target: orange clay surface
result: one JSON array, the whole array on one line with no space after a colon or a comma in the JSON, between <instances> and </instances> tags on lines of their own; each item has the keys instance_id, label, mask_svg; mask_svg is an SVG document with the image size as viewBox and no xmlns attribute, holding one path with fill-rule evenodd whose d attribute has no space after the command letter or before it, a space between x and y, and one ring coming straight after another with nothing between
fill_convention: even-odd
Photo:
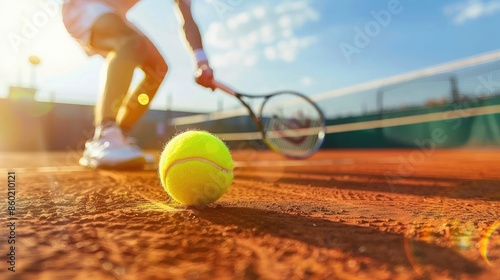
<instances>
[{"instance_id":1,"label":"orange clay surface","mask_svg":"<svg viewBox=\"0 0 500 280\"><path fill-rule=\"evenodd\" d=\"M90 171L77 166L78 155L74 153L1 153L2 201L0 208L3 221L0 231L0 279L305 279L500 279L500 149L477 149L473 150L439 150L423 152L418 150L339 150L321 151L306 161L289 160L270 152L240 151L232 153L236 162L235 179L227 194L215 203L203 209L187 208L174 204L162 188L154 164L143 171ZM7 219L7 174L8 170L16 172L16 272L8 271L7 255L9 251Z\"/></svg>"}]
</instances>

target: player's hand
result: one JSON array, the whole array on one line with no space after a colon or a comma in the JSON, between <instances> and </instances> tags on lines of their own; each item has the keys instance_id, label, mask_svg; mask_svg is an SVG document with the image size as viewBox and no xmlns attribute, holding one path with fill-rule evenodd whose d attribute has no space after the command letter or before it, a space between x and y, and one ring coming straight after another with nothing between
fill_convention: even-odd
<instances>
[{"instance_id":1,"label":"player's hand","mask_svg":"<svg viewBox=\"0 0 500 280\"><path fill-rule=\"evenodd\" d=\"M195 81L200 85L204 87L209 88L213 90L215 90L215 86L213 82L214 80L213 70L212 70L207 62L202 62L197 65L197 68L195 74Z\"/></svg>"}]
</instances>

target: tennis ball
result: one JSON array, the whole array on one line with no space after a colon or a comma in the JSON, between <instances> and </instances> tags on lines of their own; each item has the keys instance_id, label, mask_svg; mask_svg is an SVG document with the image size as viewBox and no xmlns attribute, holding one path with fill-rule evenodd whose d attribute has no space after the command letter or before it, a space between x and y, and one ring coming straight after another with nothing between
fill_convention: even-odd
<instances>
[{"instance_id":1,"label":"tennis ball","mask_svg":"<svg viewBox=\"0 0 500 280\"><path fill-rule=\"evenodd\" d=\"M217 137L205 131L187 131L176 136L169 141L162 152L159 163L159 174L162 185L169 195L176 201L182 204L192 206L204 206L217 200L227 191L233 180L233 170L234 164L229 151L225 144Z\"/></svg>"}]
</instances>

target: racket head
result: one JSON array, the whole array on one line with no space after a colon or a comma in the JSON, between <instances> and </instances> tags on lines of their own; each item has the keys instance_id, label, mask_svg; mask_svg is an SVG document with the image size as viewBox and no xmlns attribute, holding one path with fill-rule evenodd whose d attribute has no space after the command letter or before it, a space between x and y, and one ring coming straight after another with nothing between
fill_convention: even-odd
<instances>
[{"instance_id":1,"label":"racket head","mask_svg":"<svg viewBox=\"0 0 500 280\"><path fill-rule=\"evenodd\" d=\"M259 115L264 142L273 150L286 156L292 158L307 158L316 152L321 146L325 137L325 118L320 108L311 100L307 97L299 93L290 91L285 91L276 93L266 96L264 101L260 108Z\"/></svg>"}]
</instances>

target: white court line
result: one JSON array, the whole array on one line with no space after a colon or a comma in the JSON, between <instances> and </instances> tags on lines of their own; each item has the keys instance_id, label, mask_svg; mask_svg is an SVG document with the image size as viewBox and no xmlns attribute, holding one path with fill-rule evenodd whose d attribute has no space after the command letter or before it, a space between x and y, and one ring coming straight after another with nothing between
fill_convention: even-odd
<instances>
[{"instance_id":1,"label":"white court line","mask_svg":"<svg viewBox=\"0 0 500 280\"><path fill-rule=\"evenodd\" d=\"M500 114L500 105L492 105L488 106L469 108L457 109L439 112L407 116L359 122L340 124L330 125L326 127L326 134L339 133L370 129L382 128L415 124L438 121L443 121L467 118L478 116L496 114ZM259 132L242 132L240 133L215 133L218 137L226 141L243 140L258 140L262 139L262 134Z\"/></svg>"},{"instance_id":2,"label":"white court line","mask_svg":"<svg viewBox=\"0 0 500 280\"><path fill-rule=\"evenodd\" d=\"M22 168L24 167L12 168L2 168L1 167L0 172L6 172L11 171L27 173L42 173L63 172L76 172L87 171L91 171L93 170L80 166L54 166L52 167L30 167Z\"/></svg>"},{"instance_id":3,"label":"white court line","mask_svg":"<svg viewBox=\"0 0 500 280\"><path fill-rule=\"evenodd\" d=\"M87 171L96 171L80 166L60 166L56 167L42 167L20 168L12 168L6 169L4 168L0 169L0 173L5 173L11 171L22 173L43 173L64 172ZM164 210L168 212L177 212L190 211L187 209L181 209L170 206L165 203L154 200L139 192L137 194L150 203L156 207L160 209ZM144 210L148 210L146 207Z\"/></svg>"},{"instance_id":4,"label":"white court line","mask_svg":"<svg viewBox=\"0 0 500 280\"><path fill-rule=\"evenodd\" d=\"M348 165L357 163L352 159L340 159L336 160L287 160L265 161L258 161L254 162L246 161L235 161L235 167L263 167L270 166L268 167L277 166L287 166L291 167L296 166L317 166L340 165ZM26 173L43 173L66 172L74 172L95 171L93 170L79 166L57 166L53 167L41 167L19 168L1 168L0 173L5 173L11 171ZM150 171L156 169L149 166L150 167L144 171Z\"/></svg>"},{"instance_id":5,"label":"white court line","mask_svg":"<svg viewBox=\"0 0 500 280\"><path fill-rule=\"evenodd\" d=\"M270 161L260 161L252 162L248 161L248 162L239 161L235 162L235 167L265 167L282 166L286 167L307 166L318 166L341 165L348 165L356 163L351 159L341 159L339 160L313 160L309 161L305 160L292 160Z\"/></svg>"}]
</instances>

